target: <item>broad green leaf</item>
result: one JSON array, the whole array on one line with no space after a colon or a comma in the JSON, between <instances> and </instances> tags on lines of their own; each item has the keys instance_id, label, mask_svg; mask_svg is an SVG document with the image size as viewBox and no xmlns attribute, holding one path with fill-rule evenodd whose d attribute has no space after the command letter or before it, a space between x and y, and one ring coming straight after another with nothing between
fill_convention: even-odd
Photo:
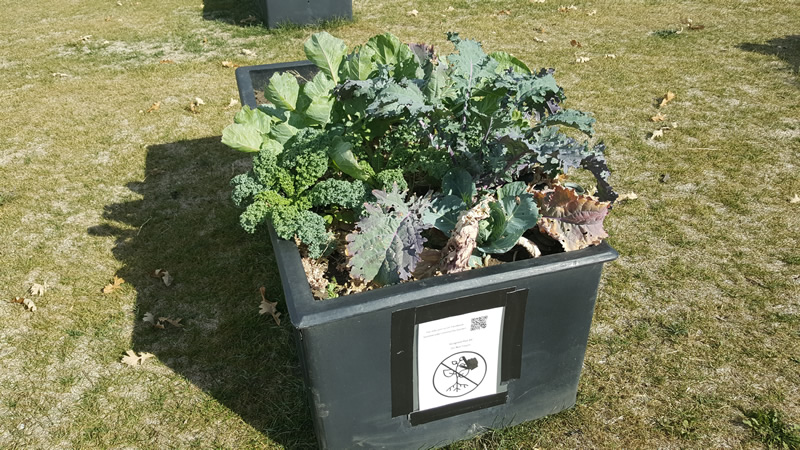
<instances>
[{"instance_id":1,"label":"broad green leaf","mask_svg":"<svg viewBox=\"0 0 800 450\"><path fill-rule=\"evenodd\" d=\"M265 137L260 150L265 150L271 152L272 154L277 156L278 154L282 153L283 149L283 145L276 140L268 138L270 137Z\"/></svg>"},{"instance_id":2,"label":"broad green leaf","mask_svg":"<svg viewBox=\"0 0 800 450\"><path fill-rule=\"evenodd\" d=\"M470 174L462 168L453 168L444 175L442 182L442 192L446 195L453 195L461 199L467 205L472 205L472 200L477 194L476 186Z\"/></svg>"},{"instance_id":3,"label":"broad green leaf","mask_svg":"<svg viewBox=\"0 0 800 450\"><path fill-rule=\"evenodd\" d=\"M365 80L378 69L374 60L376 55L375 50L371 47L365 46L350 54L340 67L341 80Z\"/></svg>"},{"instance_id":4,"label":"broad green leaf","mask_svg":"<svg viewBox=\"0 0 800 450\"><path fill-rule=\"evenodd\" d=\"M407 112L414 116L422 112L432 111L433 107L427 104L424 96L420 90L415 84L409 83L403 85L396 82L391 82L379 91L373 102L366 108L366 113L371 116L376 116L382 118L393 118L404 114Z\"/></svg>"},{"instance_id":5,"label":"broad green leaf","mask_svg":"<svg viewBox=\"0 0 800 450\"><path fill-rule=\"evenodd\" d=\"M511 69L515 72L525 74L531 74L531 71L524 62L506 52L492 52L489 56L499 63L496 69L495 68L496 74L506 70Z\"/></svg>"},{"instance_id":6,"label":"broad green leaf","mask_svg":"<svg viewBox=\"0 0 800 450\"><path fill-rule=\"evenodd\" d=\"M374 189L373 194L378 200L374 203L366 203L364 207L365 213L357 225L357 229L346 237L347 242L348 264L351 268L351 276L368 281L373 280L379 284L393 284L410 278L421 257L425 240L421 233L431 225L424 221L424 211L430 207L430 200L426 197L404 200L405 193L399 193L396 189L389 193Z\"/></svg>"},{"instance_id":7,"label":"broad green leaf","mask_svg":"<svg viewBox=\"0 0 800 450\"><path fill-rule=\"evenodd\" d=\"M440 64L435 66L431 66L430 72L426 77L425 82L425 86L423 89L423 93L430 104L431 103L436 104L440 103L444 92L447 87L448 78L446 74L446 69L444 64Z\"/></svg>"},{"instance_id":8,"label":"broad green leaf","mask_svg":"<svg viewBox=\"0 0 800 450\"><path fill-rule=\"evenodd\" d=\"M256 127L249 125L235 123L229 125L223 130L222 137L222 143L234 149L245 152L257 152L260 150L264 137Z\"/></svg>"},{"instance_id":9,"label":"broad green leaf","mask_svg":"<svg viewBox=\"0 0 800 450\"><path fill-rule=\"evenodd\" d=\"M507 219L504 211L497 202L492 202L490 205L490 212L491 232L487 239L487 242L492 242L500 239L505 231L507 224Z\"/></svg>"},{"instance_id":10,"label":"broad green leaf","mask_svg":"<svg viewBox=\"0 0 800 450\"><path fill-rule=\"evenodd\" d=\"M426 223L434 224L433 226L448 235L449 235L456 226L459 216L462 211L466 211L467 207L466 203L458 196L454 195L446 195L433 201L432 208L426 211L423 218Z\"/></svg>"},{"instance_id":11,"label":"broad green leaf","mask_svg":"<svg viewBox=\"0 0 800 450\"><path fill-rule=\"evenodd\" d=\"M295 111L300 87L295 76L287 72L273 74L264 93L265 97L277 107L285 111Z\"/></svg>"},{"instance_id":12,"label":"broad green leaf","mask_svg":"<svg viewBox=\"0 0 800 450\"><path fill-rule=\"evenodd\" d=\"M342 172L358 180L367 181L370 177L361 167L352 152L352 144L338 136L334 138L332 143L328 150L329 156L337 168Z\"/></svg>"},{"instance_id":13,"label":"broad green leaf","mask_svg":"<svg viewBox=\"0 0 800 450\"><path fill-rule=\"evenodd\" d=\"M313 34L305 43L304 48L306 56L310 60L336 84L339 84L339 69L347 50L346 45L343 41L324 31Z\"/></svg>"},{"instance_id":14,"label":"broad green leaf","mask_svg":"<svg viewBox=\"0 0 800 450\"><path fill-rule=\"evenodd\" d=\"M542 120L542 124L547 126L556 124L565 125L576 128L590 136L594 133L593 125L596 120L588 114L581 111L569 109L571 110L563 110L549 116Z\"/></svg>"},{"instance_id":15,"label":"broad green leaf","mask_svg":"<svg viewBox=\"0 0 800 450\"><path fill-rule=\"evenodd\" d=\"M448 55L447 60L451 67L452 75L460 88L470 91L480 84L480 79L495 77L495 70L498 63L486 55L479 42L472 40L461 40L457 33L448 33L448 38L454 45L458 52Z\"/></svg>"},{"instance_id":16,"label":"broad green leaf","mask_svg":"<svg viewBox=\"0 0 800 450\"><path fill-rule=\"evenodd\" d=\"M489 205L492 210L499 209L505 216L505 226L501 233L493 230L489 241L484 245L479 249L486 253L504 253L512 249L524 232L536 225L539 215L537 206L532 195L525 192L526 186L524 182L511 182L497 190L498 202L493 206Z\"/></svg>"},{"instance_id":17,"label":"broad green leaf","mask_svg":"<svg viewBox=\"0 0 800 450\"><path fill-rule=\"evenodd\" d=\"M287 122L281 122L273 125L271 129L270 136L271 137L281 144L284 144L290 139L298 132L298 128L291 125Z\"/></svg>"},{"instance_id":18,"label":"broad green leaf","mask_svg":"<svg viewBox=\"0 0 800 450\"><path fill-rule=\"evenodd\" d=\"M415 78L419 63L412 50L391 33L385 33L380 35L375 36L368 41L365 46L370 48L375 51L374 61L379 64L394 66L393 75L396 79L409 78Z\"/></svg>"},{"instance_id":19,"label":"broad green leaf","mask_svg":"<svg viewBox=\"0 0 800 450\"><path fill-rule=\"evenodd\" d=\"M270 116L258 109L252 109L245 104L240 111L238 111L234 117L234 123L248 125L255 127L260 132L265 135L269 133L272 120Z\"/></svg>"},{"instance_id":20,"label":"broad green leaf","mask_svg":"<svg viewBox=\"0 0 800 450\"><path fill-rule=\"evenodd\" d=\"M302 102L297 102L299 108L302 103L302 112L310 122L320 125L326 125L330 120L330 115L333 104L333 99L330 94L335 85L331 79L326 76L323 72L318 72L314 79L303 86L303 91L301 95Z\"/></svg>"}]
</instances>

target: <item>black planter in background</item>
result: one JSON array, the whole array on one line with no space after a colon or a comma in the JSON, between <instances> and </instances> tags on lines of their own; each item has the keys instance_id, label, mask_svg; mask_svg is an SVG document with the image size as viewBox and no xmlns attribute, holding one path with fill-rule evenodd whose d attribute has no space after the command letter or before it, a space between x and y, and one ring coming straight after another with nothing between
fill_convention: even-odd
<instances>
[{"instance_id":1,"label":"black planter in background","mask_svg":"<svg viewBox=\"0 0 800 450\"><path fill-rule=\"evenodd\" d=\"M269 28L274 28L287 23L302 25L309 24L325 20L338 19L352 19L352 0L256 0L263 20Z\"/></svg>"}]
</instances>

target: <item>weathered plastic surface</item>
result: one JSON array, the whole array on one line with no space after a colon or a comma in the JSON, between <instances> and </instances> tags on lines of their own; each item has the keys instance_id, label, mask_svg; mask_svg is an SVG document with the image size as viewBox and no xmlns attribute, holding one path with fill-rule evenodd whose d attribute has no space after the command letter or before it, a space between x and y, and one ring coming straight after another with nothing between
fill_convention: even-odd
<instances>
[{"instance_id":1,"label":"weathered plastic surface","mask_svg":"<svg viewBox=\"0 0 800 450\"><path fill-rule=\"evenodd\" d=\"M323 20L338 19L352 19L352 0L256 0L264 21L269 28L274 28L288 23L302 25L315 23Z\"/></svg>"},{"instance_id":2,"label":"weathered plastic surface","mask_svg":"<svg viewBox=\"0 0 800 450\"><path fill-rule=\"evenodd\" d=\"M294 327L319 444L323 449L366 448L406 449L435 447L474 436L488 430L516 424L559 412L574 405L603 264L616 258L618 253L606 243L578 251L552 255L391 286L325 301L314 300L304 272L298 250L294 242L278 239L270 226L270 233L291 322ZM507 383L508 398L504 404L414 426L407 416L392 417L391 366L391 336L393 312L506 288L527 289L522 345L521 376ZM254 76L254 68L240 68L237 72L242 103L257 106L248 100L253 85L245 83Z\"/></svg>"}]
</instances>

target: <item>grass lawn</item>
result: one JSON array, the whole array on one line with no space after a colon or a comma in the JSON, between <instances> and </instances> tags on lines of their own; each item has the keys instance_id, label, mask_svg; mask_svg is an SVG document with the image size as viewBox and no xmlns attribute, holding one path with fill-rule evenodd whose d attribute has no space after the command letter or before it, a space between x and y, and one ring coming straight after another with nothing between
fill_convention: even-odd
<instances>
[{"instance_id":1,"label":"grass lawn","mask_svg":"<svg viewBox=\"0 0 800 450\"><path fill-rule=\"evenodd\" d=\"M302 44L317 28L266 29L247 20L256 8L243 0L129 0L0 0L0 301L0 448L131 448L202 447L314 448L316 444L287 319L280 326L258 312L261 285L273 300L282 300L279 279L266 234L249 235L240 229L227 182L247 167L249 158L220 144L221 130L232 121L238 97L232 64L249 65L304 59ZM452 445L453 449L514 448L761 448L767 445L800 446L800 362L800 202L789 201L800 193L800 3L796 0L591 0L562 4L554 0L353 0L354 22L333 24L326 29L352 46L387 30L407 42L428 42L449 53L446 30L481 41L487 51L508 51L533 67L554 67L570 108L595 112L598 134L607 142L614 187L639 196L615 206L605 226L621 258L605 267L576 406L568 411ZM156 355L135 368L120 362L128 349ZM142 320L147 313L181 322L160 329ZM175 279L169 287L150 274L164 268ZM22 295L36 302L35 313L10 300ZM46 287L42 297L28 294L34 283ZM676 97L664 107L656 106L667 91ZM116 275L125 282L101 293Z\"/></svg>"}]
</instances>

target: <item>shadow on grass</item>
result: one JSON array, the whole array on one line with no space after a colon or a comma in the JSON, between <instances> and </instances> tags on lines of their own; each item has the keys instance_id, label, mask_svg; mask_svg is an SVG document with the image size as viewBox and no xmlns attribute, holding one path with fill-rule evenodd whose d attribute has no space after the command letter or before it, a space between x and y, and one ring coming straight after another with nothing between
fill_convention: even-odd
<instances>
[{"instance_id":1,"label":"shadow on grass","mask_svg":"<svg viewBox=\"0 0 800 450\"><path fill-rule=\"evenodd\" d=\"M262 26L259 8L255 0L204 0L203 5L203 18L206 20L213 20L244 27L257 26Z\"/></svg>"},{"instance_id":2,"label":"shadow on grass","mask_svg":"<svg viewBox=\"0 0 800 450\"><path fill-rule=\"evenodd\" d=\"M228 182L233 175L245 171L250 157L233 152L222 144L219 136L150 146L147 154L145 180L127 186L141 198L105 206L104 218L111 224L89 228L89 234L117 237L113 255L124 265L117 274L137 291L136 322L133 335L133 350L154 353L163 364L193 383L269 438L289 448L314 448L316 444L288 318L278 327L270 317L257 314L260 301L259 286L266 286L268 295L276 300L282 297L280 283L267 233L251 236L242 231L238 224L238 212L230 202ZM148 311L156 317L182 318L183 328L158 329L141 320ZM150 275L157 269L166 269L175 280L169 287Z\"/></svg>"},{"instance_id":3,"label":"shadow on grass","mask_svg":"<svg viewBox=\"0 0 800 450\"><path fill-rule=\"evenodd\" d=\"M783 37L770 39L766 44L743 43L738 46L741 50L776 56L788 64L791 71L796 75L800 74L800 35L788 35Z\"/></svg>"}]
</instances>

